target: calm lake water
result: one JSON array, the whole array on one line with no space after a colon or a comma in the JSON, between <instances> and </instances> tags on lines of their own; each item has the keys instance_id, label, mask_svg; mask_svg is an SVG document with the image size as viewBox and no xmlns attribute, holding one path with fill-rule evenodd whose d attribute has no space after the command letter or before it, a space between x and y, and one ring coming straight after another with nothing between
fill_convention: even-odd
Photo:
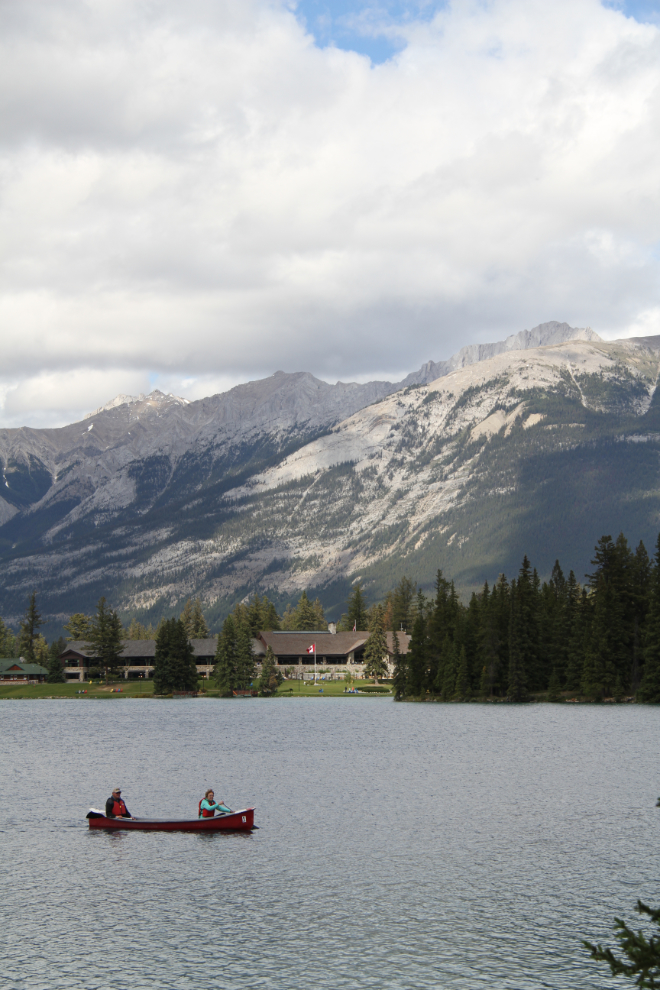
<instances>
[{"instance_id":1,"label":"calm lake water","mask_svg":"<svg viewBox=\"0 0 660 990\"><path fill-rule=\"evenodd\" d=\"M653 807L660 790L660 711L643 707L430 705L394 704L390 699L1 701L2 758L0 980L9 988L293 988L581 988L620 986L580 948L579 937L609 939L614 914L633 919L636 898L660 902L660 810ZM249 836L89 832L84 816L90 806L101 806L116 782L135 815L192 816L207 785L234 808L254 804L260 830Z\"/></svg>"}]
</instances>

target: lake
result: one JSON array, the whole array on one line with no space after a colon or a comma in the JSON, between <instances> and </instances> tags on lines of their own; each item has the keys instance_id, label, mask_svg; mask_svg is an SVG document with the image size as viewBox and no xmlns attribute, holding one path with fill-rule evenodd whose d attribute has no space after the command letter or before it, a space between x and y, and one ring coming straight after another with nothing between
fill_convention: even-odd
<instances>
[{"instance_id":1,"label":"lake","mask_svg":"<svg viewBox=\"0 0 660 990\"><path fill-rule=\"evenodd\" d=\"M390 699L358 698L330 699L5 701L1 703L2 942L0 976L8 988L257 988L458 988L600 988L632 985L615 980L580 947L580 937L610 941L615 914L637 923L636 898L659 904L660 812L654 805L660 790L660 710L638 706L394 704ZM259 830L248 836L89 831L84 816L90 806L101 807L116 783L135 816L193 816L208 785L234 809L255 804Z\"/></svg>"}]
</instances>

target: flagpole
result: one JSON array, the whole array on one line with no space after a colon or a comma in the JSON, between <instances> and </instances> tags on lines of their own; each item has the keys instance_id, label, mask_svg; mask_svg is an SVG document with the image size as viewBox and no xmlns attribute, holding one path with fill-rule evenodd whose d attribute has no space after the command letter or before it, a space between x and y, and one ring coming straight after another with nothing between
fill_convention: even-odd
<instances>
[{"instance_id":1,"label":"flagpole","mask_svg":"<svg viewBox=\"0 0 660 990\"><path fill-rule=\"evenodd\" d=\"M316 685L316 656L315 641L313 645L314 647L314 685Z\"/></svg>"}]
</instances>

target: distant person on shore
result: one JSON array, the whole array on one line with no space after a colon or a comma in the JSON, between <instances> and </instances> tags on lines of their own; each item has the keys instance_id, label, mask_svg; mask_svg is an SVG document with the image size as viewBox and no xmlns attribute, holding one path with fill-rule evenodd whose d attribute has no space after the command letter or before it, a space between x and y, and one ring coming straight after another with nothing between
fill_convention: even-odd
<instances>
[{"instance_id":1,"label":"distant person on shore","mask_svg":"<svg viewBox=\"0 0 660 990\"><path fill-rule=\"evenodd\" d=\"M199 805L199 817L214 817L216 810L221 812L230 813L232 810L221 802L214 802L214 792L212 789L208 789Z\"/></svg>"},{"instance_id":2,"label":"distant person on shore","mask_svg":"<svg viewBox=\"0 0 660 990\"><path fill-rule=\"evenodd\" d=\"M111 818L119 817L128 818L132 817L121 797L121 789L117 787L113 789L111 797L106 800L106 817Z\"/></svg>"}]
</instances>

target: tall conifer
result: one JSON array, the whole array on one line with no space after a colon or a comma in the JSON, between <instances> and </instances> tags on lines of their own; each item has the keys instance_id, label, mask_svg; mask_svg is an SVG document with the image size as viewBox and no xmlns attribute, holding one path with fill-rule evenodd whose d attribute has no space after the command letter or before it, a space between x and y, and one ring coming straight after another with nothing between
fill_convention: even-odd
<instances>
[{"instance_id":1,"label":"tall conifer","mask_svg":"<svg viewBox=\"0 0 660 990\"><path fill-rule=\"evenodd\" d=\"M513 701L519 702L525 700L527 696L527 673L525 663L525 651L526 631L524 627L524 615L523 600L524 596L520 594L519 582L514 579L511 583L510 592L510 619L509 642L508 697Z\"/></svg>"},{"instance_id":2,"label":"tall conifer","mask_svg":"<svg viewBox=\"0 0 660 990\"><path fill-rule=\"evenodd\" d=\"M154 663L154 689L157 694L167 694L177 690L190 691L197 687L198 675L192 647L183 621L174 617L160 624L156 640Z\"/></svg>"},{"instance_id":3,"label":"tall conifer","mask_svg":"<svg viewBox=\"0 0 660 990\"><path fill-rule=\"evenodd\" d=\"M383 625L383 606L378 604L373 607L368 639L364 651L365 673L377 682L378 678L386 677L388 671L387 654L387 643Z\"/></svg>"},{"instance_id":4,"label":"tall conifer","mask_svg":"<svg viewBox=\"0 0 660 990\"><path fill-rule=\"evenodd\" d=\"M417 613L412 629L412 633L408 649L408 679L406 687L406 694L415 697L422 695L426 690L429 646L427 634L426 621L423 594L418 592Z\"/></svg>"},{"instance_id":5,"label":"tall conifer","mask_svg":"<svg viewBox=\"0 0 660 990\"><path fill-rule=\"evenodd\" d=\"M644 653L644 667L640 693L642 700L648 703L660 703L660 533L656 545L655 561L651 578Z\"/></svg>"},{"instance_id":6,"label":"tall conifer","mask_svg":"<svg viewBox=\"0 0 660 990\"><path fill-rule=\"evenodd\" d=\"M393 680L394 696L395 700L399 701L405 698L408 673L407 661L407 657L401 653L398 634L395 630L393 633Z\"/></svg>"},{"instance_id":7,"label":"tall conifer","mask_svg":"<svg viewBox=\"0 0 660 990\"><path fill-rule=\"evenodd\" d=\"M215 663L212 675L212 681L219 687L221 694L230 695L237 685L236 671L237 657L237 643L235 623L233 616L229 615L224 621L221 632L218 638L215 657Z\"/></svg>"},{"instance_id":8,"label":"tall conifer","mask_svg":"<svg viewBox=\"0 0 660 990\"><path fill-rule=\"evenodd\" d=\"M33 590L29 597L27 606L23 621L21 622L20 633L18 639L18 647L20 654L26 661L35 662L35 656L34 645L38 632L39 627L42 623L41 617L36 604L36 591Z\"/></svg>"}]
</instances>

